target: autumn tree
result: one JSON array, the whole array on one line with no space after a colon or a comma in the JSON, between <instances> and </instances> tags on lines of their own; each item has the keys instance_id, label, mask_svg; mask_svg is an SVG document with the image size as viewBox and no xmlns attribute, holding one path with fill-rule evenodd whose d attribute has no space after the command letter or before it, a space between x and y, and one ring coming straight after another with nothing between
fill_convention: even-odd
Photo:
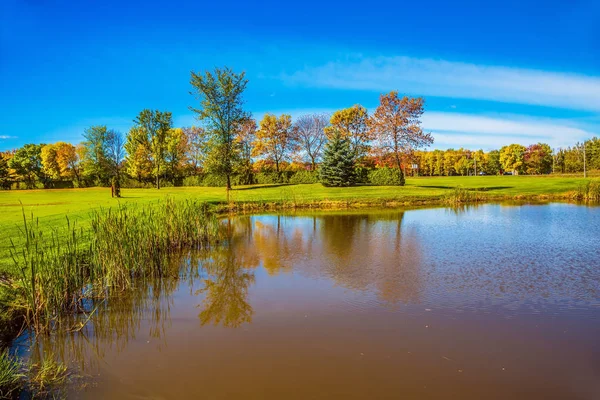
<instances>
[{"instance_id":1,"label":"autumn tree","mask_svg":"<svg viewBox=\"0 0 600 400\"><path fill-rule=\"evenodd\" d=\"M12 179L11 174L11 169L9 166L9 162L12 157L9 153L4 152L0 152L0 188L5 189L10 189Z\"/></svg>"},{"instance_id":2,"label":"autumn tree","mask_svg":"<svg viewBox=\"0 0 600 400\"><path fill-rule=\"evenodd\" d=\"M157 110L143 109L134 121L137 128L141 129L140 143L146 144L150 152L153 168L153 172L155 176L155 183L156 189L160 189L161 166L164 162L166 147L166 142L168 134L172 127L172 116L171 112L164 112Z\"/></svg>"},{"instance_id":3,"label":"autumn tree","mask_svg":"<svg viewBox=\"0 0 600 400\"><path fill-rule=\"evenodd\" d=\"M338 134L349 139L350 143L351 149L357 161L364 157L368 152L370 148L370 142L373 138L372 132L369 128L368 123L369 118L367 108L357 104L349 108L339 110L333 113L330 119L330 126L325 129L325 133L328 138L332 138L334 135Z\"/></svg>"},{"instance_id":4,"label":"autumn tree","mask_svg":"<svg viewBox=\"0 0 600 400\"><path fill-rule=\"evenodd\" d=\"M311 169L313 172L316 168L316 162L320 159L323 147L327 139L325 133L325 129L328 125L328 116L324 114L307 114L299 117L295 123L299 145L308 158L311 164Z\"/></svg>"},{"instance_id":5,"label":"autumn tree","mask_svg":"<svg viewBox=\"0 0 600 400\"><path fill-rule=\"evenodd\" d=\"M61 171L57 159L57 152L58 144L48 144L44 145L41 149L41 159L43 172L49 177L54 180L58 180L61 179Z\"/></svg>"},{"instance_id":6,"label":"autumn tree","mask_svg":"<svg viewBox=\"0 0 600 400\"><path fill-rule=\"evenodd\" d=\"M279 175L282 161L289 159L291 154L297 149L297 130L292 124L292 120L290 115L283 114L278 117L273 114L267 113L260 122L259 128L256 133L256 139L254 144L253 155L263 157L274 162L276 171Z\"/></svg>"},{"instance_id":7,"label":"autumn tree","mask_svg":"<svg viewBox=\"0 0 600 400\"><path fill-rule=\"evenodd\" d=\"M237 137L240 132L239 126L250 116L243 108L244 103L243 94L248 82L243 71L239 74L235 73L229 68L217 68L213 73L206 71L204 75L191 72L190 82L193 88L192 94L200 101L200 108L189 107L197 114L197 118L204 124L210 151L207 166L214 172L226 176L226 186L228 193L231 188L231 176L234 172L235 165L239 158L239 146L237 146Z\"/></svg>"},{"instance_id":8,"label":"autumn tree","mask_svg":"<svg viewBox=\"0 0 600 400\"><path fill-rule=\"evenodd\" d=\"M393 91L388 94L381 94L380 99L380 104L368 122L369 129L375 140L376 147L393 155L399 179L400 185L404 185L404 175L401 168L401 161L402 155L424 146L428 146L433 143L433 138L430 133L423 132L420 119L424 111L424 98L399 97L397 91Z\"/></svg>"},{"instance_id":9,"label":"autumn tree","mask_svg":"<svg viewBox=\"0 0 600 400\"><path fill-rule=\"evenodd\" d=\"M170 177L173 183L183 172L183 167L186 162L188 147L187 137L184 133L183 129L179 128L174 128L169 131L166 142L165 163L168 176Z\"/></svg>"},{"instance_id":10,"label":"autumn tree","mask_svg":"<svg viewBox=\"0 0 600 400\"><path fill-rule=\"evenodd\" d=\"M141 128L135 126L130 129L127 135L124 147L126 151L126 171L130 176L134 178L139 182L145 181L150 179L152 175L152 164L150 146L147 136Z\"/></svg>"},{"instance_id":11,"label":"autumn tree","mask_svg":"<svg viewBox=\"0 0 600 400\"><path fill-rule=\"evenodd\" d=\"M511 171L515 175L524 172L524 156L526 149L525 147L519 144L510 144L512 145L505 146L500 149L500 162L504 171Z\"/></svg>"},{"instance_id":12,"label":"autumn tree","mask_svg":"<svg viewBox=\"0 0 600 400\"><path fill-rule=\"evenodd\" d=\"M204 163L208 149L207 148L207 136L204 129L200 127L193 126L191 127L185 127L181 129L185 137L185 141L187 144L185 158L187 165L188 173L192 175L197 175Z\"/></svg>"},{"instance_id":13,"label":"autumn tree","mask_svg":"<svg viewBox=\"0 0 600 400\"><path fill-rule=\"evenodd\" d=\"M255 120L251 118L247 118L239 127L239 133L236 139L240 154L240 159L237 167L237 171L241 178L241 182L247 184L251 184L253 181L252 154L254 143L256 139L257 124Z\"/></svg>"},{"instance_id":14,"label":"autumn tree","mask_svg":"<svg viewBox=\"0 0 600 400\"><path fill-rule=\"evenodd\" d=\"M552 172L553 158L552 150L548 144L542 143L538 143L528 146L526 149L523 157L525 172L528 174L548 174Z\"/></svg>"},{"instance_id":15,"label":"autumn tree","mask_svg":"<svg viewBox=\"0 0 600 400\"><path fill-rule=\"evenodd\" d=\"M81 175L82 169L81 165L82 155L84 151L83 145L79 145L75 146L69 143L61 142L57 149L57 160L62 176L68 179L74 179L78 186L81 186Z\"/></svg>"}]
</instances>

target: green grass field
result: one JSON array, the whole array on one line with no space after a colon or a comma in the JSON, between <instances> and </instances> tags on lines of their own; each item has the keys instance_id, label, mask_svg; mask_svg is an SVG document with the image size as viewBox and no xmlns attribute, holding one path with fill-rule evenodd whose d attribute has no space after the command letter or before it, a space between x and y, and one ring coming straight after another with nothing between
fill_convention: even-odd
<instances>
[{"instance_id":1,"label":"green grass field","mask_svg":"<svg viewBox=\"0 0 600 400\"><path fill-rule=\"evenodd\" d=\"M478 190L477 194L490 200L516 197L557 196L575 190L585 181L581 178L518 176L483 176L479 177L452 177L408 178L405 187L360 186L349 188L326 188L319 184L303 185L246 186L233 188L230 199L237 202L273 203L348 202L359 204L377 205L386 201L400 203L438 202L457 187ZM22 224L24 211L28 217L32 214L39 219L41 225L49 229L66 224L66 216L84 227L92 209L114 207L120 204L146 204L169 196L175 199L194 199L214 203L226 202L226 192L224 188L195 187L180 187L157 189L122 189L122 199L111 199L109 188L65 189L53 190L0 191L0 270L8 268L10 239L17 240Z\"/></svg>"}]
</instances>

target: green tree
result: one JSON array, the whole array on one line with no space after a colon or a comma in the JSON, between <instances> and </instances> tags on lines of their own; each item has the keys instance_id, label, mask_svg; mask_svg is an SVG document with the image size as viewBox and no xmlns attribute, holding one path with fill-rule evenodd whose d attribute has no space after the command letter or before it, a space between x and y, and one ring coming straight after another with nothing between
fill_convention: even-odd
<instances>
[{"instance_id":1,"label":"green tree","mask_svg":"<svg viewBox=\"0 0 600 400\"><path fill-rule=\"evenodd\" d=\"M500 161L500 151L496 150L492 150L485 155L485 168L484 170L487 175L497 175L501 173L502 167Z\"/></svg>"},{"instance_id":2,"label":"green tree","mask_svg":"<svg viewBox=\"0 0 600 400\"><path fill-rule=\"evenodd\" d=\"M332 186L341 187L354 185L356 177L355 174L355 154L352 148L348 137L337 131L331 138L324 148L323 160L319 169L320 182L325 186Z\"/></svg>"},{"instance_id":3,"label":"green tree","mask_svg":"<svg viewBox=\"0 0 600 400\"><path fill-rule=\"evenodd\" d=\"M248 82L243 71L239 74L235 73L229 68L217 69L212 73L207 71L204 75L191 72L190 82L193 88L193 93L200 102L200 108L189 107L197 114L197 118L204 123L209 151L207 167L215 173L226 176L226 186L228 194L231 187L231 176L234 172L235 166L239 159L240 148L237 144L237 138L240 133L242 124L251 116L243 109L243 94Z\"/></svg>"},{"instance_id":4,"label":"green tree","mask_svg":"<svg viewBox=\"0 0 600 400\"><path fill-rule=\"evenodd\" d=\"M169 131L166 142L165 162L167 174L174 184L175 180L183 174L183 168L186 161L188 145L187 139L187 135L185 135L183 129L179 128L174 128Z\"/></svg>"},{"instance_id":5,"label":"green tree","mask_svg":"<svg viewBox=\"0 0 600 400\"><path fill-rule=\"evenodd\" d=\"M137 127L141 130L140 143L148 145L153 166L153 171L155 178L155 183L156 189L160 189L161 166L165 161L166 143L169 132L172 127L172 116L171 112L164 112L157 110L144 109L139 114L134 121Z\"/></svg>"},{"instance_id":6,"label":"green tree","mask_svg":"<svg viewBox=\"0 0 600 400\"><path fill-rule=\"evenodd\" d=\"M127 135L125 144L124 146L127 154L126 159L126 170L129 175L141 183L150 179L152 175L152 163L150 151L150 147L147 136L141 128L137 127L132 127Z\"/></svg>"},{"instance_id":7,"label":"green tree","mask_svg":"<svg viewBox=\"0 0 600 400\"><path fill-rule=\"evenodd\" d=\"M83 170L86 177L95 181L96 183L105 185L109 183L110 171L109 162L107 156L107 127L103 125L89 127L85 130L83 135L85 139L83 145L85 150L83 164Z\"/></svg>"},{"instance_id":8,"label":"green tree","mask_svg":"<svg viewBox=\"0 0 600 400\"><path fill-rule=\"evenodd\" d=\"M502 147L500 150L500 160L503 170L508 171L512 171L513 175L517 175L520 173L524 172L524 156L526 149L524 146L517 144L511 144L511 145Z\"/></svg>"},{"instance_id":9,"label":"green tree","mask_svg":"<svg viewBox=\"0 0 600 400\"><path fill-rule=\"evenodd\" d=\"M41 150L44 144L26 144L15 152L9 163L9 167L13 169L18 176L23 180L28 188L35 188L36 181L39 180L46 187L48 187L50 180L44 172L43 169L41 154Z\"/></svg>"}]
</instances>

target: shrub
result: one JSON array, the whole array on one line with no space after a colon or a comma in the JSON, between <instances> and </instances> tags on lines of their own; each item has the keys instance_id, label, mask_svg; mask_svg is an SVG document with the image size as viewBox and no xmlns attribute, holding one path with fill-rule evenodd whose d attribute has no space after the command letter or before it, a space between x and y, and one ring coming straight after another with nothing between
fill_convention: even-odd
<instances>
[{"instance_id":1,"label":"shrub","mask_svg":"<svg viewBox=\"0 0 600 400\"><path fill-rule=\"evenodd\" d=\"M203 186L203 176L201 175L192 175L194 176L189 176L184 178L183 181L183 186L189 187L194 186Z\"/></svg>"},{"instance_id":2,"label":"shrub","mask_svg":"<svg viewBox=\"0 0 600 400\"><path fill-rule=\"evenodd\" d=\"M356 183L362 184L366 184L369 183L369 169L364 167L359 166L355 168Z\"/></svg>"},{"instance_id":3,"label":"shrub","mask_svg":"<svg viewBox=\"0 0 600 400\"><path fill-rule=\"evenodd\" d=\"M369 183L373 185L382 186L399 186L403 185L403 180L396 169L388 168L378 168L369 171L368 176Z\"/></svg>"},{"instance_id":4,"label":"shrub","mask_svg":"<svg viewBox=\"0 0 600 400\"><path fill-rule=\"evenodd\" d=\"M206 174L203 179L202 182L202 186L211 187L225 187L227 181L226 176L214 174Z\"/></svg>"},{"instance_id":5,"label":"shrub","mask_svg":"<svg viewBox=\"0 0 600 400\"><path fill-rule=\"evenodd\" d=\"M290 171L281 171L279 174L275 172L262 172L255 175L255 183L260 184L272 184L285 183L289 183L290 178L294 173Z\"/></svg>"},{"instance_id":6,"label":"shrub","mask_svg":"<svg viewBox=\"0 0 600 400\"><path fill-rule=\"evenodd\" d=\"M315 171L310 171L302 170L294 173L289 180L289 183L294 184L311 184L319 182L318 177L318 173Z\"/></svg>"},{"instance_id":7,"label":"shrub","mask_svg":"<svg viewBox=\"0 0 600 400\"><path fill-rule=\"evenodd\" d=\"M123 177L120 182L121 188L150 188L154 187L154 184L150 182L143 181L141 182L135 179L127 178L129 177Z\"/></svg>"}]
</instances>

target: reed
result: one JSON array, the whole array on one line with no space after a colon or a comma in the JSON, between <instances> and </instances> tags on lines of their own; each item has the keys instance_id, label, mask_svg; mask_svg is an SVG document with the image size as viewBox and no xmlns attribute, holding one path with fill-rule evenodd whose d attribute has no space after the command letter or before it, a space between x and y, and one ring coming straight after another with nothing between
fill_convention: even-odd
<instances>
[{"instance_id":1,"label":"reed","mask_svg":"<svg viewBox=\"0 0 600 400\"><path fill-rule=\"evenodd\" d=\"M56 229L47 234L36 218L23 216L20 246L11 241L11 255L19 278L10 285L5 285L5 289L12 292L13 308L22 310L26 323L38 333L52 330L62 325L64 315L92 312L90 299L99 300L108 297L113 292L129 288L135 284L136 279L161 277L169 273L170 269L164 268L170 255L185 249L201 248L219 240L219 222L216 215L203 203L187 200L178 202L168 199L139 208L121 206L115 209L100 210L92 212L89 229L82 229L67 219L67 224L61 229Z\"/></svg>"},{"instance_id":2,"label":"reed","mask_svg":"<svg viewBox=\"0 0 600 400\"><path fill-rule=\"evenodd\" d=\"M479 196L474 192L461 187L455 187L452 191L448 193L444 196L443 203L453 205L472 202L476 202L481 200L482 196Z\"/></svg>"},{"instance_id":3,"label":"reed","mask_svg":"<svg viewBox=\"0 0 600 400\"><path fill-rule=\"evenodd\" d=\"M29 361L27 373L27 383L23 389L34 398L67 398L63 392L65 388L65 384L68 380L68 371L66 365L57 360L56 356L51 352L47 352L37 361Z\"/></svg>"},{"instance_id":4,"label":"reed","mask_svg":"<svg viewBox=\"0 0 600 400\"><path fill-rule=\"evenodd\" d=\"M22 383L23 374L20 373L20 364L16 359L9 355L8 350L2 350L0 353L0 398L12 398L19 389Z\"/></svg>"},{"instance_id":5,"label":"reed","mask_svg":"<svg viewBox=\"0 0 600 400\"><path fill-rule=\"evenodd\" d=\"M600 179L591 179L580 184L576 192L573 193L571 197L576 200L583 201L600 201Z\"/></svg>"}]
</instances>

